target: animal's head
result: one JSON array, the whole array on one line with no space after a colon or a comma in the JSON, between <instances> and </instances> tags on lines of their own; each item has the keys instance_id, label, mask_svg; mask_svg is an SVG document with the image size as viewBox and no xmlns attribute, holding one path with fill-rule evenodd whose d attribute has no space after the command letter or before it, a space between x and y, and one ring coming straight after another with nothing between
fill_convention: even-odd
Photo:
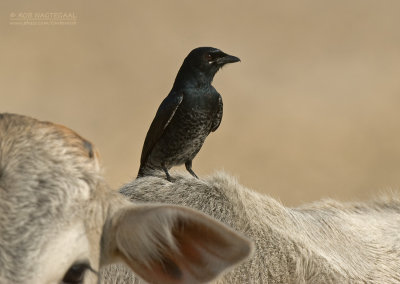
<instances>
[{"instance_id":1,"label":"animal's head","mask_svg":"<svg viewBox=\"0 0 400 284\"><path fill-rule=\"evenodd\" d=\"M225 53L217 48L209 47L201 47L194 49L188 54L183 63L178 73L176 81L177 84L180 80L185 81L195 77L195 79L202 80L209 83L212 81L214 76L220 68L229 63L234 63L240 61L239 58Z\"/></svg>"},{"instance_id":2,"label":"animal's head","mask_svg":"<svg viewBox=\"0 0 400 284\"><path fill-rule=\"evenodd\" d=\"M249 255L251 248L249 241L223 225L200 213L186 208L167 205L133 205L116 192L109 189L102 177L97 152L92 144L68 128L18 115L0 114L0 283L96 283L98 267L115 262L125 262L135 273L151 283L199 283L209 281L216 277L224 270L239 262Z\"/></svg>"}]
</instances>

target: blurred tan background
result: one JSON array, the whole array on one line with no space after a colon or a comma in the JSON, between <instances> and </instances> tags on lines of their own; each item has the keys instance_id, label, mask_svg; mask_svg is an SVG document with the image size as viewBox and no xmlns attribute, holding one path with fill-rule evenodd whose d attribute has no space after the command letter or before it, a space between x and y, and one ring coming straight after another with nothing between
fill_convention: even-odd
<instances>
[{"instance_id":1,"label":"blurred tan background","mask_svg":"<svg viewBox=\"0 0 400 284\"><path fill-rule=\"evenodd\" d=\"M194 162L194 169L201 177L222 169L238 177L242 184L279 199L289 206L325 197L347 200L364 199L379 192L400 187L400 1L339 0L333 1L146 1L94 1L72 0L25 1L1 0L0 8L0 111L18 113L63 124L73 129L96 144L101 154L106 176L114 189L136 176L144 137L160 103L170 90L177 71L188 52L197 46L214 46L241 58L243 62L227 66L215 76L214 85L224 98L224 116L220 129L210 136ZM21 13L46 13L50 12L72 13L76 18L76 24L51 25L15 24Z\"/></svg>"}]
</instances>

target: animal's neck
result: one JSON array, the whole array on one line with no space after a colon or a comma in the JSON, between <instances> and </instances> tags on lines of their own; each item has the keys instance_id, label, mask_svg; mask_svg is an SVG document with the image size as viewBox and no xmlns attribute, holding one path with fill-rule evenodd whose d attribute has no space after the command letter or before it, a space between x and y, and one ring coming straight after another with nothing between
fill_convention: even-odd
<instances>
[{"instance_id":1,"label":"animal's neck","mask_svg":"<svg viewBox=\"0 0 400 284\"><path fill-rule=\"evenodd\" d=\"M198 88L206 88L210 86L213 80L215 73L206 73L195 68L195 67L183 65L180 69L176 77L173 87L173 89L180 89L189 87L189 88L193 87Z\"/></svg>"},{"instance_id":2,"label":"animal's neck","mask_svg":"<svg viewBox=\"0 0 400 284\"><path fill-rule=\"evenodd\" d=\"M167 202L190 207L201 211L218 219L239 230L241 230L240 226L250 226L249 221L253 221L255 217L261 215L266 218L262 220L255 220L266 224L259 227L271 226L275 228L285 226L282 224L291 222L290 213L287 208L272 198L243 188L237 184L236 180L224 174L218 174L203 181L199 180L195 180L184 175L175 174L175 180L173 183L166 181L161 171L159 177L149 177L137 179L121 188L121 192L133 201L161 202ZM250 204L258 205L253 207L247 205Z\"/></svg>"},{"instance_id":3,"label":"animal's neck","mask_svg":"<svg viewBox=\"0 0 400 284\"><path fill-rule=\"evenodd\" d=\"M166 181L164 176L139 178L122 188L121 192L133 201L146 202L162 202L185 206L202 211L236 230L243 233L255 242L257 247L254 256L244 267L249 274L234 272L227 274L221 283L253 283L258 276L267 282L293 283L288 275L294 275L296 266L294 254L300 253L294 249L293 243L283 229L290 221L290 214L285 207L273 199L242 188L234 179L222 174L211 177L205 180L196 180L183 175L174 174L174 183ZM261 273L257 267L266 267Z\"/></svg>"}]
</instances>

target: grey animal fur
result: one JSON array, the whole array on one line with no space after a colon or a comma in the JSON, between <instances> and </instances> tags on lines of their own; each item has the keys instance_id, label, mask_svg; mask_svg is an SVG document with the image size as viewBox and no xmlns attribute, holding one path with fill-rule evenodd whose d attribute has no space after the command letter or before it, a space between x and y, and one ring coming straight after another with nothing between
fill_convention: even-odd
<instances>
[{"instance_id":1,"label":"grey animal fur","mask_svg":"<svg viewBox=\"0 0 400 284\"><path fill-rule=\"evenodd\" d=\"M37 121L27 117L11 114L0 114L0 277L8 280L0 283L21 283L30 278L35 271L35 267L49 236L56 234L62 227L67 225L78 216L84 212L84 207L95 207L92 211L101 214L105 213L95 209L100 203L87 202L86 205L76 201L93 189L104 186L102 179L98 173L99 167L97 160L89 158L89 152L82 143L83 139L68 129L61 126L53 127L51 123ZM93 215L92 221L94 226L99 225ZM98 189L93 195L102 193ZM58 228L49 224L58 224Z\"/></svg>"},{"instance_id":2,"label":"grey animal fur","mask_svg":"<svg viewBox=\"0 0 400 284\"><path fill-rule=\"evenodd\" d=\"M0 113L0 284L32 283L37 284L60 283L71 266L82 261L88 262L93 269L98 271L101 266L117 262L124 262L143 278L155 283L204 283L219 276L222 272L243 260L251 252L251 246L248 240L222 224L199 212L178 206L147 204L132 204L116 191L112 191L103 180L98 160L98 155L92 144L68 128L18 115ZM97 283L96 274L86 271L83 283ZM198 237L198 230L210 232L206 241ZM193 250L198 254L192 255Z\"/></svg>"},{"instance_id":3,"label":"grey animal fur","mask_svg":"<svg viewBox=\"0 0 400 284\"><path fill-rule=\"evenodd\" d=\"M287 208L272 198L255 192L242 186L233 178L223 173L216 174L204 180L198 180L186 175L173 174L176 179L172 184L165 180L160 172L158 177L145 177L137 179L123 186L120 191L135 203L148 202L160 202L183 205L202 211L243 233L255 242L255 254L250 259L219 279L216 283L396 283L400 283L400 198L396 194L365 203L341 203L331 200L325 200L296 208ZM143 283L121 265L113 265L102 270L102 283Z\"/></svg>"}]
</instances>

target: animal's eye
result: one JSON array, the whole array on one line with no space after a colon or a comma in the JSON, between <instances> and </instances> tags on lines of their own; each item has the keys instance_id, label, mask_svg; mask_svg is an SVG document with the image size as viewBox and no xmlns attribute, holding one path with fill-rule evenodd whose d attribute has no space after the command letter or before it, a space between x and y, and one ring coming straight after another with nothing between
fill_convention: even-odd
<instances>
[{"instance_id":1,"label":"animal's eye","mask_svg":"<svg viewBox=\"0 0 400 284\"><path fill-rule=\"evenodd\" d=\"M208 60L212 60L212 55L211 54L207 54L207 58Z\"/></svg>"},{"instance_id":2,"label":"animal's eye","mask_svg":"<svg viewBox=\"0 0 400 284\"><path fill-rule=\"evenodd\" d=\"M66 273L63 278L62 283L65 284L78 284L83 283L84 278L86 270L92 270L89 264L87 263L76 263L78 264L73 264Z\"/></svg>"}]
</instances>

